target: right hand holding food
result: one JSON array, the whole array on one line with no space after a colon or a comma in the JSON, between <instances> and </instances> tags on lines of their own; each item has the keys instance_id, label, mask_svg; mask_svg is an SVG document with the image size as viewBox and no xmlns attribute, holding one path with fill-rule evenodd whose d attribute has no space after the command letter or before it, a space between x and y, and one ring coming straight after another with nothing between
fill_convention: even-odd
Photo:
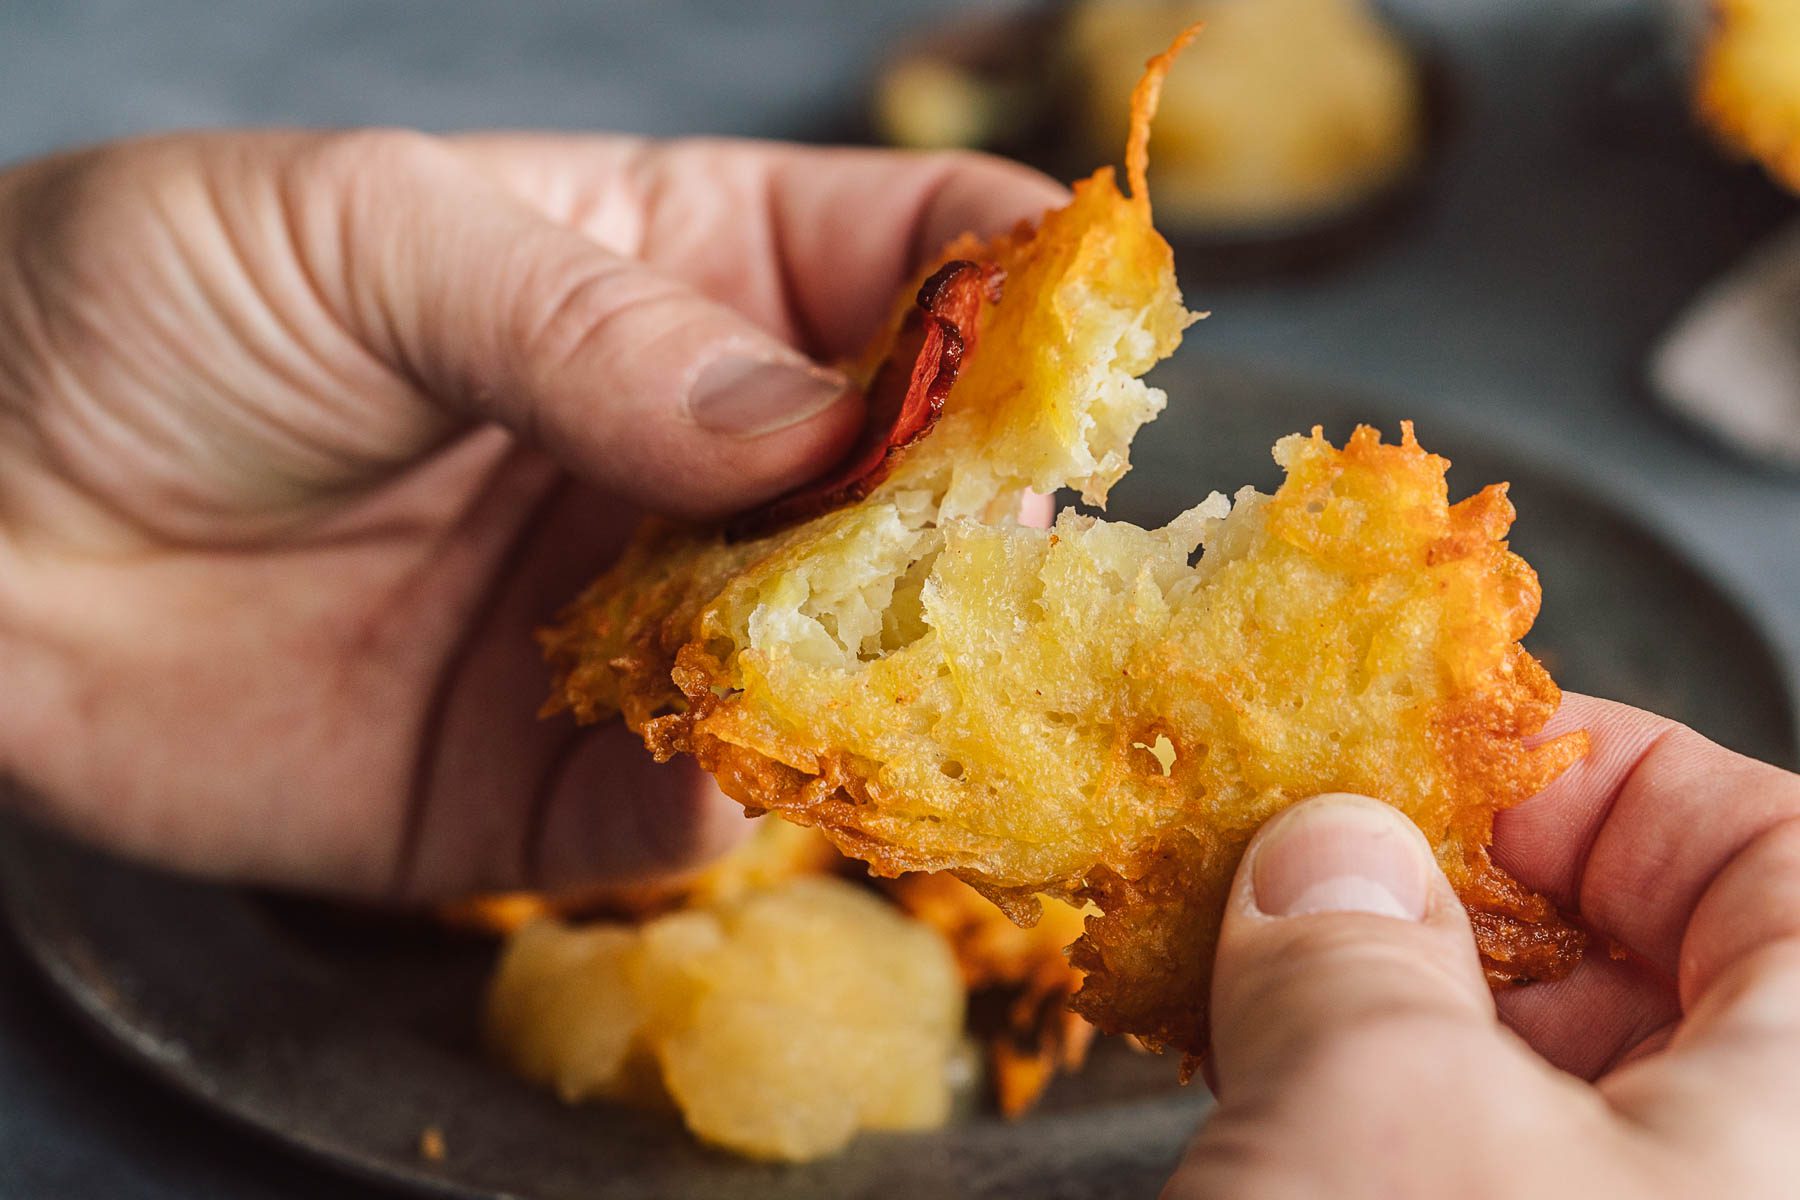
<instances>
[{"instance_id":1,"label":"right hand holding food","mask_svg":"<svg viewBox=\"0 0 1800 1200\"><path fill-rule=\"evenodd\" d=\"M1213 1074L1220 1100L1165 1191L1165 1200L1207 1197L1418 1196L1561 1197L1791 1195L1800 1153L1792 1132L1800 1121L1800 776L1737 755L1670 721L1616 704L1570 695L1552 728L1588 727L1594 750L1541 795L1500 818L1495 856L1526 885L1544 891L1597 934L1587 957L1567 979L1491 996L1474 953L1467 916L1414 827L1393 809L1356 796L1323 796L1280 814L1260 831L1239 866L1221 936L1213 986Z\"/></svg>"}]
</instances>

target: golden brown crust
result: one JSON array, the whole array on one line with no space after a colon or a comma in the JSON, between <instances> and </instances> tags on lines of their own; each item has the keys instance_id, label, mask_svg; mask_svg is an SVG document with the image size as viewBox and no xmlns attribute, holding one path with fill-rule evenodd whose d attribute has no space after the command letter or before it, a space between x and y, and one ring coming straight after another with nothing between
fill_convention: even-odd
<instances>
[{"instance_id":1,"label":"golden brown crust","mask_svg":"<svg viewBox=\"0 0 1800 1200\"><path fill-rule=\"evenodd\" d=\"M1485 963L1496 982L1555 977L1575 963L1583 936L1489 861L1493 814L1537 792L1585 749L1585 734L1530 745L1558 704L1557 687L1518 643L1538 613L1538 579L1504 541L1514 513L1501 485L1449 504L1444 460L1421 449L1409 424L1393 445L1366 427L1335 448L1316 429L1276 447L1288 479L1273 496L1210 501L1157 532L1065 514L1051 532L1013 527L1003 517L1022 487L1074 482L1097 497L1124 470L1123 443L1161 402L1133 378L1174 347L1184 321L1167 245L1153 233L1135 150L1131 198L1102 170L1038 228L952 253L1003 267L1009 289L989 310L938 428L869 497L758 542L727 544L716 531L653 527L543 638L558 677L550 708L595 721L617 711L659 759L692 754L739 803L816 828L879 875L949 870L1028 925L1043 894L1097 907L1070 959L1087 978L1073 1005L1099 1028L1195 1055L1207 1048L1206 998L1219 917L1243 845L1270 814L1320 791L1356 791L1386 799L1420 826L1472 914ZM1141 89L1140 128L1155 88Z\"/></svg>"},{"instance_id":2,"label":"golden brown crust","mask_svg":"<svg viewBox=\"0 0 1800 1200\"><path fill-rule=\"evenodd\" d=\"M1487 854L1495 812L1536 792L1586 749L1581 733L1536 746L1526 744L1555 710L1560 694L1541 667L1516 644L1538 609L1537 578L1504 545L1512 511L1501 489L1489 489L1452 508L1442 499L1443 462L1419 448L1408 427L1400 445L1382 445L1373 430L1359 430L1343 450L1333 450L1316 434L1290 456L1290 478L1267 507L1270 570L1327 564L1350 579L1338 601L1304 599L1321 629L1343 624L1345 638L1361 637L1362 590L1420 589L1443 630L1433 654L1450 688L1436 703L1403 709L1393 737L1415 760L1377 752L1367 765L1269 757L1255 737L1233 744L1230 722L1202 731L1174 712L1118 726L1107 776L1130 774L1132 785L1192 797L1247 795L1294 798L1344 787L1392 797L1431 835L1443 865L1470 910L1485 964L1497 984L1565 974L1582 950L1583 934L1494 866ZM641 654L612 660L619 685L651 684L622 705L657 757L691 754L743 805L821 829L844 853L865 860L879 876L951 868L1021 920L1030 921L1040 892L1098 908L1071 960L1088 977L1074 1007L1101 1029L1194 1053L1203 1050L1210 959L1227 886L1256 820L1226 810L1198 811L1128 847L1096 847L1094 863L1078 876L1022 879L1012 874L1006 854L951 856L896 834L886 818L909 803L881 781L881 765L854 753L821 748L778 722L744 738L742 723L766 721L734 686L731 670L698 639L667 653L667 618L639 611L636 619L660 636L639 639ZM1217 699L1248 726L1258 720L1259 693L1305 683L1307 671L1325 672L1306 643L1271 635L1223 674L1192 648L1162 646L1159 667L1183 696ZM1175 763L1164 778L1143 750L1161 736L1171 743ZM594 711L575 671L561 680L567 706ZM647 716L671 704L666 679L679 688L680 710ZM1286 734L1308 733L1297 715Z\"/></svg>"}]
</instances>

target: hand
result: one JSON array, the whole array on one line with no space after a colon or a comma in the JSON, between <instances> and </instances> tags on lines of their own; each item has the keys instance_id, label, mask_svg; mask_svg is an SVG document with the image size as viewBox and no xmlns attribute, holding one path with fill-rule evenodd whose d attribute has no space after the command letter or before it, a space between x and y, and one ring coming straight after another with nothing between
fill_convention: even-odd
<instances>
[{"instance_id":1,"label":"hand","mask_svg":"<svg viewBox=\"0 0 1800 1200\"><path fill-rule=\"evenodd\" d=\"M861 348L908 277L953 234L1004 229L1064 199L1050 180L996 160L723 142L650 143L624 138L471 137L368 132L179 136L73 153L0 173L0 773L34 815L117 849L198 872L393 899L679 870L720 849L743 821L693 767L654 767L629 735L534 718L548 685L530 635L615 553L640 510L714 517L776 495L827 468L858 430L862 405L827 362Z\"/></svg>"},{"instance_id":2,"label":"hand","mask_svg":"<svg viewBox=\"0 0 1800 1200\"><path fill-rule=\"evenodd\" d=\"M1614 704L1570 696L1555 724L1592 730L1594 751L1542 795L1501 817L1496 855L1509 870L1580 917L1596 936L1586 959L1567 980L1502 993L1497 1007L1481 975L1465 914L1414 827L1388 806L1353 797L1324 797L1284 812L1258 833L1239 868L1219 947L1213 997L1214 1059L1220 1105L1195 1138L1164 1197L1585 1197L1790 1195L1800 1166L1800 995L1800 777L1731 753L1671 722Z\"/></svg>"}]
</instances>

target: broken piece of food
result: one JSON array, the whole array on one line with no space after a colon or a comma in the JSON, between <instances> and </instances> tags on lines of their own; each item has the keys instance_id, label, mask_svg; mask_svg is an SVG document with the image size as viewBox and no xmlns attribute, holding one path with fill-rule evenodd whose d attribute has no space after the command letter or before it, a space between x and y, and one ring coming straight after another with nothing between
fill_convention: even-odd
<instances>
[{"instance_id":1,"label":"broken piece of food","mask_svg":"<svg viewBox=\"0 0 1800 1200\"><path fill-rule=\"evenodd\" d=\"M1320 791L1368 792L1405 811L1423 830L1470 911L1489 976L1506 983L1558 976L1577 960L1583 941L1546 900L1523 889L1488 858L1494 813L1538 791L1585 749L1582 733L1532 744L1560 697L1545 671L1518 643L1537 613L1538 581L1504 541L1513 513L1501 484L1449 505L1443 460L1422 450L1407 425L1397 446L1364 427L1338 449L1316 430L1275 447L1288 479L1274 495L1213 496L1155 531L1066 512L1046 531L1013 520L1025 491L1073 487L1097 505L1126 469L1129 441L1165 400L1137 377L1174 350L1186 323L1169 248L1153 228L1144 180L1148 128L1160 81L1178 44L1152 62L1134 97L1125 194L1103 168L1036 228L983 244L967 238L945 252L1000 286L953 320L963 349L937 415L881 464L884 475L859 496L734 540L721 530L652 524L543 638L558 677L551 705L587 722L621 716L659 757L691 753L745 806L815 827L878 873L952 871L1028 925L1043 893L1096 908L1071 956L1086 980L1073 1005L1100 1028L1196 1055L1206 1048L1209 969L1226 889L1248 837L1275 811ZM908 371L867 367L864 379L941 377L942 358ZM884 345L920 354L905 336L907 304Z\"/></svg>"},{"instance_id":2,"label":"broken piece of food","mask_svg":"<svg viewBox=\"0 0 1800 1200\"><path fill-rule=\"evenodd\" d=\"M510 938L490 991L487 1031L490 1047L526 1079L551 1086L565 1102L602 1098L678 1108L690 1129L703 1140L754 1158L802 1161L835 1152L860 1129L917 1129L938 1127L947 1115L962 1047L963 987L950 948L935 930L905 915L866 888L823 876L796 878L727 900L665 915L640 926L604 925L574 928L549 919L527 924Z\"/></svg>"}]
</instances>

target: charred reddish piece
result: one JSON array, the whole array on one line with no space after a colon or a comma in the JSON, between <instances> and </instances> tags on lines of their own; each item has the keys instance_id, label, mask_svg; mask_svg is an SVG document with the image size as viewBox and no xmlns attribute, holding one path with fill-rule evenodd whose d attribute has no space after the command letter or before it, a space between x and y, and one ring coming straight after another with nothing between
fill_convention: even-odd
<instances>
[{"instance_id":1,"label":"charred reddish piece","mask_svg":"<svg viewBox=\"0 0 1800 1200\"><path fill-rule=\"evenodd\" d=\"M736 519L726 527L727 541L739 541L765 535L863 498L886 478L898 455L925 436L937 421L966 352L973 344L982 304L998 302L1004 278L999 266L955 259L938 269L922 285L897 334L892 350L877 368L867 391L865 424L857 442L841 464L825 476Z\"/></svg>"}]
</instances>

